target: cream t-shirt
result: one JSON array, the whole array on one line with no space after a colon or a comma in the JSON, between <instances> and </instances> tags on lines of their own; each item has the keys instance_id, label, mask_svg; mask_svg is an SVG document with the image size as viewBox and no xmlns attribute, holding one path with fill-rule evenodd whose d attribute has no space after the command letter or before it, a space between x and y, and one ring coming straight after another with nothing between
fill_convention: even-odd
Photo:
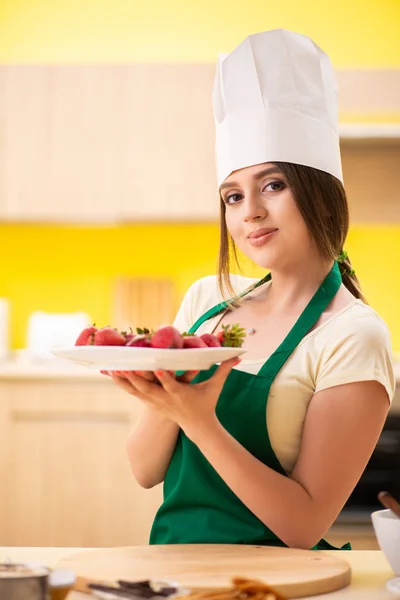
<instances>
[{"instance_id":1,"label":"cream t-shirt","mask_svg":"<svg viewBox=\"0 0 400 600\"><path fill-rule=\"evenodd\" d=\"M282 367L271 386L268 400L266 417L271 445L277 457L287 474L291 473L296 463L300 450L303 426L309 404L314 393L333 386L359 381L377 381L384 385L391 403L395 392L395 380L390 332L385 322L373 309L357 298L351 303L333 315L321 325L306 335ZM223 300L218 288L217 275L203 277L193 283L187 291L173 325L182 332L188 330L200 316ZM256 375L266 360L246 360L244 354L241 363L234 368ZM238 275L230 275L236 293L240 293L259 280ZM200 335L213 330L221 314L201 324L196 333Z\"/></svg>"}]
</instances>

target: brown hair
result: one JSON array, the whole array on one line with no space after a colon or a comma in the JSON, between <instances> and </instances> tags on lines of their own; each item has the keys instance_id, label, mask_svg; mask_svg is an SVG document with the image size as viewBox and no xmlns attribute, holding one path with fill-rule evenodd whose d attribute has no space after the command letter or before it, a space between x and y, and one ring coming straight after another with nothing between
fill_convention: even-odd
<instances>
[{"instance_id":1,"label":"brown hair","mask_svg":"<svg viewBox=\"0 0 400 600\"><path fill-rule=\"evenodd\" d=\"M294 196L296 203L308 229L313 238L322 257L328 259L336 260L343 250L349 227L349 212L347 198L343 185L338 179L326 172L306 166L291 163L275 162L274 164L285 178ZM240 268L235 244L227 229L225 218L226 207L221 197L220 224L220 247L218 271L218 284L224 298L226 288L231 298L237 295L232 285L229 274L230 270L230 257L232 252L236 265ZM353 296L367 303L362 293L360 283L352 268L348 255L339 265L341 271L343 283ZM236 307L241 303L237 301L231 304Z\"/></svg>"}]
</instances>

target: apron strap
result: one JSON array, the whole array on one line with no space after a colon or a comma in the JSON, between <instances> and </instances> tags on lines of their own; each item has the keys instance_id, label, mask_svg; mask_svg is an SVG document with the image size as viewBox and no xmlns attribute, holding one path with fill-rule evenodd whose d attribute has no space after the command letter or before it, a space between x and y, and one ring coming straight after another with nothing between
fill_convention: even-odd
<instances>
[{"instance_id":1,"label":"apron strap","mask_svg":"<svg viewBox=\"0 0 400 600\"><path fill-rule=\"evenodd\" d=\"M327 306L330 304L340 287L342 279L338 263L335 260L332 268L285 339L264 364L258 373L258 375L269 379L273 379L285 362L318 319ZM204 322L220 313L228 307L228 302L223 301L207 311L193 324L187 333L195 333ZM248 290L237 296L230 301L243 297L267 281L271 280L271 274L269 273Z\"/></svg>"},{"instance_id":2,"label":"apron strap","mask_svg":"<svg viewBox=\"0 0 400 600\"><path fill-rule=\"evenodd\" d=\"M289 333L281 344L263 365L258 374L269 379L274 378L288 358L319 318L323 312L333 299L340 287L342 279L338 263L335 261L333 266L321 285L306 307ZM271 361L272 356L274 360Z\"/></svg>"},{"instance_id":3,"label":"apron strap","mask_svg":"<svg viewBox=\"0 0 400 600\"><path fill-rule=\"evenodd\" d=\"M228 301L223 301L210 309L195 321L188 331L188 333L195 333L200 326L206 321L211 318L217 315L227 308L228 308ZM240 294L229 301L232 302L240 298L245 296L252 291L271 279L271 275L269 272L265 277L260 280L253 286L248 290Z\"/></svg>"}]
</instances>

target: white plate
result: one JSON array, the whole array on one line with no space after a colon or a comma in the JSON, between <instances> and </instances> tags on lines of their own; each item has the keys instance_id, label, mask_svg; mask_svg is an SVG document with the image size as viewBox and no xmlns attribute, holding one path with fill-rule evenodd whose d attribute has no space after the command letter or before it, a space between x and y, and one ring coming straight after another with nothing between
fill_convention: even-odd
<instances>
[{"instance_id":1,"label":"white plate","mask_svg":"<svg viewBox=\"0 0 400 600\"><path fill-rule=\"evenodd\" d=\"M94 369L103 370L155 370L160 369L177 371L182 370L207 370L214 364L239 356L246 352L245 348L217 347L182 349L164 349L118 346L73 346L52 351L57 356Z\"/></svg>"}]
</instances>

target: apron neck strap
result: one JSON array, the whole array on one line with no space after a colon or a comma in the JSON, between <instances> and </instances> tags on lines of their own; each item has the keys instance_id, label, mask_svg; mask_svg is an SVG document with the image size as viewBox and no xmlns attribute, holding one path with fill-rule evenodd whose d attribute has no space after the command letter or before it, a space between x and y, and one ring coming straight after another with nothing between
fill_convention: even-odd
<instances>
[{"instance_id":1,"label":"apron neck strap","mask_svg":"<svg viewBox=\"0 0 400 600\"><path fill-rule=\"evenodd\" d=\"M271 280L271 275L269 272L265 277L260 280L255 284L248 290L236 296L228 301L224 301L211 308L198 319L195 322L188 331L188 333L195 333L200 326L206 321L222 312L224 310L229 307L229 303L233 302L245 296L252 291L268 281Z\"/></svg>"},{"instance_id":2,"label":"apron neck strap","mask_svg":"<svg viewBox=\"0 0 400 600\"><path fill-rule=\"evenodd\" d=\"M331 301L341 285L342 279L338 263L335 260L333 267L308 305L304 312L307 312L306 319L310 311L319 310L315 307L323 303L325 296L331 298L329 300L321 311L322 312ZM195 333L200 326L206 321L212 318L228 308L230 302L232 302L245 296L252 291L267 282L271 280L271 273L269 273L260 280L248 290L231 299L228 301L224 301L214 306L196 320L194 324L189 328L188 333ZM310 324L309 330L312 326Z\"/></svg>"},{"instance_id":3,"label":"apron neck strap","mask_svg":"<svg viewBox=\"0 0 400 600\"><path fill-rule=\"evenodd\" d=\"M275 376L304 337L318 320L324 311L331 302L341 286L342 279L338 263L335 261L332 268L286 337L270 358L264 364L258 374L268 378L274 378ZM273 356L273 361L270 360Z\"/></svg>"}]
</instances>

